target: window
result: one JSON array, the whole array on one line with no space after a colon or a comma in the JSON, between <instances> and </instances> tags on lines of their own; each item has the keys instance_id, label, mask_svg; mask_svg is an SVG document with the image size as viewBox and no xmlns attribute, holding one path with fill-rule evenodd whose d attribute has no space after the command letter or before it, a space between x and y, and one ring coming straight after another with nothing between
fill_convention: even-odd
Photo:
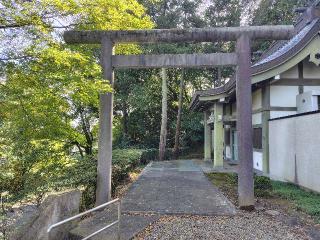
<instances>
[{"instance_id":1,"label":"window","mask_svg":"<svg viewBox=\"0 0 320 240\"><path fill-rule=\"evenodd\" d=\"M230 128L226 128L228 129L225 129L225 145L228 146L230 145Z\"/></svg>"},{"instance_id":2,"label":"window","mask_svg":"<svg viewBox=\"0 0 320 240\"><path fill-rule=\"evenodd\" d=\"M253 148L256 149L262 149L262 129L261 127L259 128L254 128L253 131Z\"/></svg>"}]
</instances>

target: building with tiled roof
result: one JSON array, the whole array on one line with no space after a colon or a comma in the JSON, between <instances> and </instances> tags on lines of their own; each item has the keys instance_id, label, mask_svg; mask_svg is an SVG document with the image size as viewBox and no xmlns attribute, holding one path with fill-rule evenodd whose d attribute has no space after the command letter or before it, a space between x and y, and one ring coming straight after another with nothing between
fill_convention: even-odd
<instances>
[{"instance_id":1,"label":"building with tiled roof","mask_svg":"<svg viewBox=\"0 0 320 240\"><path fill-rule=\"evenodd\" d=\"M272 174L270 147L271 143L269 137L269 126L272 119L285 118L319 110L320 100L320 0L317 0L306 9L297 20L295 26L295 34L290 40L284 41L277 41L251 66L252 76L252 107L253 141L254 148L253 159L254 168L258 171L268 174ZM199 91L194 92L190 108L195 111L204 112L205 144L205 159L213 159L213 156L223 159L232 163L237 163L237 138L236 85L235 76L224 85L217 88ZM218 137L214 132L217 127L221 129L221 125L223 129L223 141L219 141L214 137ZM212 153L219 148L223 148L223 157Z\"/></svg>"}]
</instances>

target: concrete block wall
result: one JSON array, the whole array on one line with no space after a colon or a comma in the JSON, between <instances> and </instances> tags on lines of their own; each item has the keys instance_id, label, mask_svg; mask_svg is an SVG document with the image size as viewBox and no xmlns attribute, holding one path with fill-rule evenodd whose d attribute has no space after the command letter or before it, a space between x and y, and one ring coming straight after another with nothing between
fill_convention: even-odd
<instances>
[{"instance_id":1,"label":"concrete block wall","mask_svg":"<svg viewBox=\"0 0 320 240\"><path fill-rule=\"evenodd\" d=\"M312 113L299 116L293 116L281 119L274 120L269 122L269 153L270 175L271 179L295 183L296 184L311 190L318 192L320 192L320 117L320 113Z\"/></svg>"}]
</instances>

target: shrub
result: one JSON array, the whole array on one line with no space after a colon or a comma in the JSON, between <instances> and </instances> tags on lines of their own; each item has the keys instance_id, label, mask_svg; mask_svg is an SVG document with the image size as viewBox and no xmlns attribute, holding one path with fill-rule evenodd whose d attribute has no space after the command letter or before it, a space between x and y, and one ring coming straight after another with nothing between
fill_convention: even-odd
<instances>
[{"instance_id":1,"label":"shrub","mask_svg":"<svg viewBox=\"0 0 320 240\"><path fill-rule=\"evenodd\" d=\"M273 188L272 189L272 184L271 180L267 177L263 176L259 176L255 175L254 178L254 183L255 195L258 197L267 197L271 196L271 192Z\"/></svg>"},{"instance_id":2,"label":"shrub","mask_svg":"<svg viewBox=\"0 0 320 240\"><path fill-rule=\"evenodd\" d=\"M79 188L83 191L81 209L92 207L95 201L96 180L97 170L97 159L91 156L85 157L81 157L77 155L69 156L56 154L56 156L49 158L44 157L45 160L37 162L29 170L22 174L20 161L12 161L10 167L10 171L2 171L0 174L0 188L1 192L8 191L11 197L9 200L15 202L29 198L36 199L39 204L43 197L47 192L54 191L60 191L67 188ZM112 190L114 191L119 184L128 177L130 172L140 164L146 164L152 160L158 160L158 149L139 149L129 148L127 149L117 149L113 150L112 175ZM168 149L166 155L168 159L173 156L173 149Z\"/></svg>"},{"instance_id":3,"label":"shrub","mask_svg":"<svg viewBox=\"0 0 320 240\"><path fill-rule=\"evenodd\" d=\"M153 149L149 149L143 150L141 161L142 164L146 164L151 161L155 161L159 160L159 150L155 148L151 148ZM170 160L174 159L174 149L172 148L167 148L165 154L165 160ZM179 155L182 156L189 154L190 150L190 148L189 147L179 148Z\"/></svg>"}]
</instances>

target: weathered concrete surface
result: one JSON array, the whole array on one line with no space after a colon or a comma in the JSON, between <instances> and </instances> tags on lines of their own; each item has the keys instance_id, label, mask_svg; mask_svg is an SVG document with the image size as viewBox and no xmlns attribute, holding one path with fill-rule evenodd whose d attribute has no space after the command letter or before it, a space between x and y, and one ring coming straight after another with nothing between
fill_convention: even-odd
<instances>
[{"instance_id":1,"label":"weathered concrete surface","mask_svg":"<svg viewBox=\"0 0 320 240\"><path fill-rule=\"evenodd\" d=\"M141 176L132 186L122 201L122 209L123 213L146 213L169 214L216 215L230 215L235 214L235 208L229 201L204 175L201 168L196 161L190 160L177 160L175 161L152 162L145 168Z\"/></svg>"},{"instance_id":2,"label":"weathered concrete surface","mask_svg":"<svg viewBox=\"0 0 320 240\"><path fill-rule=\"evenodd\" d=\"M109 38L115 42L129 43L145 42L153 43L162 42L172 43L177 42L203 42L226 41L234 41L244 33L248 35L253 39L259 39L282 40L290 39L294 34L294 26L290 25L280 25L276 26L251 26L231 27L209 28L174 29L162 29L140 30L130 30L108 31L64 31L64 40L68 43L76 43L99 44L103 38Z\"/></svg>"},{"instance_id":3,"label":"weathered concrete surface","mask_svg":"<svg viewBox=\"0 0 320 240\"><path fill-rule=\"evenodd\" d=\"M70 240L78 240L82 239L92 233L117 220L117 210L115 207L111 207L111 208L104 211L98 212L91 217L84 220L74 229L70 232L69 237ZM159 215L130 215L122 214L120 227L121 231L121 239L130 239L150 224L159 219ZM100 233L91 239L94 240L113 240L117 239L118 226L115 225L110 228Z\"/></svg>"},{"instance_id":4,"label":"weathered concrete surface","mask_svg":"<svg viewBox=\"0 0 320 240\"><path fill-rule=\"evenodd\" d=\"M150 68L173 67L187 68L194 67L201 67L224 66L229 66L237 64L237 55L234 53L212 53L208 54L171 54L149 55L116 55L112 57L112 63L113 67L118 68Z\"/></svg>"},{"instance_id":5,"label":"weathered concrete surface","mask_svg":"<svg viewBox=\"0 0 320 240\"><path fill-rule=\"evenodd\" d=\"M20 239L27 240L47 240L48 238L47 230L49 226L55 223L72 216L79 212L79 208L81 193L79 190L70 190L72 191L62 192L50 195L44 199L39 208L32 213L28 213L28 215L25 219L22 215L22 221L17 220L14 225L14 230L8 239L16 240ZM69 230L73 227L73 223L69 223L71 224L66 224L52 231L50 240L58 240L65 239L68 235Z\"/></svg>"},{"instance_id":6,"label":"weathered concrete surface","mask_svg":"<svg viewBox=\"0 0 320 240\"><path fill-rule=\"evenodd\" d=\"M96 203L96 206L100 205L111 200L111 186L112 164L112 132L113 110L113 92L101 92L99 95L99 133L98 150L97 173ZM108 39L104 39L102 43L101 54L101 64L103 72L103 79L109 82L110 86L113 87L114 77L113 69L112 67L111 58L114 52L114 44Z\"/></svg>"},{"instance_id":7,"label":"weathered concrete surface","mask_svg":"<svg viewBox=\"0 0 320 240\"><path fill-rule=\"evenodd\" d=\"M270 177L275 180L291 182L311 190L318 192L320 192L320 186L319 182L320 178L320 163L319 158L320 150L319 146L320 136L320 128L318 127L320 122L320 113L316 113L274 120L269 122L269 133L270 153Z\"/></svg>"}]
</instances>

